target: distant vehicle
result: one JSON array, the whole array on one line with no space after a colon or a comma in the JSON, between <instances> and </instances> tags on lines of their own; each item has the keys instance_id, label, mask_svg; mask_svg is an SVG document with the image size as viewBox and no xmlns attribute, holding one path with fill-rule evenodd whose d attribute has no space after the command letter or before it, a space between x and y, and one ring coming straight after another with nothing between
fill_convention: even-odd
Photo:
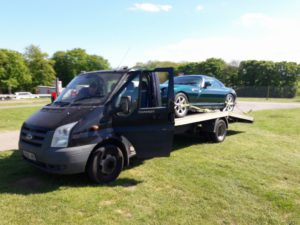
<instances>
[{"instance_id":1,"label":"distant vehicle","mask_svg":"<svg viewBox=\"0 0 300 225\"><path fill-rule=\"evenodd\" d=\"M35 98L39 98L39 96L37 95L35 95L29 92L15 92L15 98L18 99L28 99Z\"/></svg>"},{"instance_id":2,"label":"distant vehicle","mask_svg":"<svg viewBox=\"0 0 300 225\"><path fill-rule=\"evenodd\" d=\"M184 75L180 76L174 77L174 83L175 105L175 116L179 118L186 116L188 112L191 108L190 106L195 106L201 108L215 109L219 109L223 111L233 111L235 106L237 96L235 91L231 88L226 87L223 83L215 78L204 75ZM168 85L168 81L161 85L162 97L167 97L166 95L167 91L166 90Z\"/></svg>"},{"instance_id":3,"label":"distant vehicle","mask_svg":"<svg viewBox=\"0 0 300 225\"><path fill-rule=\"evenodd\" d=\"M10 100L14 98L15 96L16 95L6 94L0 94L0 99L1 101L6 100Z\"/></svg>"}]
</instances>

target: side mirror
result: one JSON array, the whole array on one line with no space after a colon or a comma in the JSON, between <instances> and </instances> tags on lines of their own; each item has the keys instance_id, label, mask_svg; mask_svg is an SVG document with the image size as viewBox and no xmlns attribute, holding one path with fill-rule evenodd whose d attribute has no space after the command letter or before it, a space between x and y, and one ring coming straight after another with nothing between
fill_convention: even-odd
<instances>
[{"instance_id":1,"label":"side mirror","mask_svg":"<svg viewBox=\"0 0 300 225\"><path fill-rule=\"evenodd\" d=\"M118 111L122 113L127 114L130 112L131 100L131 96L122 96L120 102L120 104L118 108Z\"/></svg>"},{"instance_id":2,"label":"side mirror","mask_svg":"<svg viewBox=\"0 0 300 225\"><path fill-rule=\"evenodd\" d=\"M204 86L204 88L206 88L210 86L211 86L211 82L207 81L205 81Z\"/></svg>"}]
</instances>

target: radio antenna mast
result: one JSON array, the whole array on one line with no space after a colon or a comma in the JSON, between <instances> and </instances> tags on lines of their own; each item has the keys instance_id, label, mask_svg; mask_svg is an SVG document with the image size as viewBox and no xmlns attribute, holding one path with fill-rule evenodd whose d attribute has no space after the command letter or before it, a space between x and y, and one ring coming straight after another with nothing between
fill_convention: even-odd
<instances>
[{"instance_id":1,"label":"radio antenna mast","mask_svg":"<svg viewBox=\"0 0 300 225\"><path fill-rule=\"evenodd\" d=\"M127 50L121 60L117 68L118 69L119 69L121 65L127 56L130 49L130 47L128 47Z\"/></svg>"}]
</instances>

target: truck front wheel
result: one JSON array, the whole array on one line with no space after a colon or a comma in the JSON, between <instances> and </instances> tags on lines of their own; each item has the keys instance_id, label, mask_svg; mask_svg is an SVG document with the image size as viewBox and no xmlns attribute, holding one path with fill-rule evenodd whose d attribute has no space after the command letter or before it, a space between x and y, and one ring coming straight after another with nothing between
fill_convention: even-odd
<instances>
[{"instance_id":1,"label":"truck front wheel","mask_svg":"<svg viewBox=\"0 0 300 225\"><path fill-rule=\"evenodd\" d=\"M108 183L113 181L116 180L123 168L124 161L122 152L121 151L117 146L111 145L106 145L104 146L99 148L94 151L91 156L87 169L88 174L90 179L95 182L99 184Z\"/></svg>"}]
</instances>

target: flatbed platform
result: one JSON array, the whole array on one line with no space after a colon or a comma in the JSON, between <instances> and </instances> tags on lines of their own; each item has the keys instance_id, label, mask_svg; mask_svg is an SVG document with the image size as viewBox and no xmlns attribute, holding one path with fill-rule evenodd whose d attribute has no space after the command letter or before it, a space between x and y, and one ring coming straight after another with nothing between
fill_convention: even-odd
<instances>
[{"instance_id":1,"label":"flatbed platform","mask_svg":"<svg viewBox=\"0 0 300 225\"><path fill-rule=\"evenodd\" d=\"M227 118L229 123L230 122L235 122L252 123L254 122L254 118L250 116L243 114L235 112L231 112L213 111L215 112L210 112L198 113L186 116L182 118L176 118L175 121L175 127L187 125L196 123L200 123L205 121L212 120L220 118Z\"/></svg>"}]
</instances>

